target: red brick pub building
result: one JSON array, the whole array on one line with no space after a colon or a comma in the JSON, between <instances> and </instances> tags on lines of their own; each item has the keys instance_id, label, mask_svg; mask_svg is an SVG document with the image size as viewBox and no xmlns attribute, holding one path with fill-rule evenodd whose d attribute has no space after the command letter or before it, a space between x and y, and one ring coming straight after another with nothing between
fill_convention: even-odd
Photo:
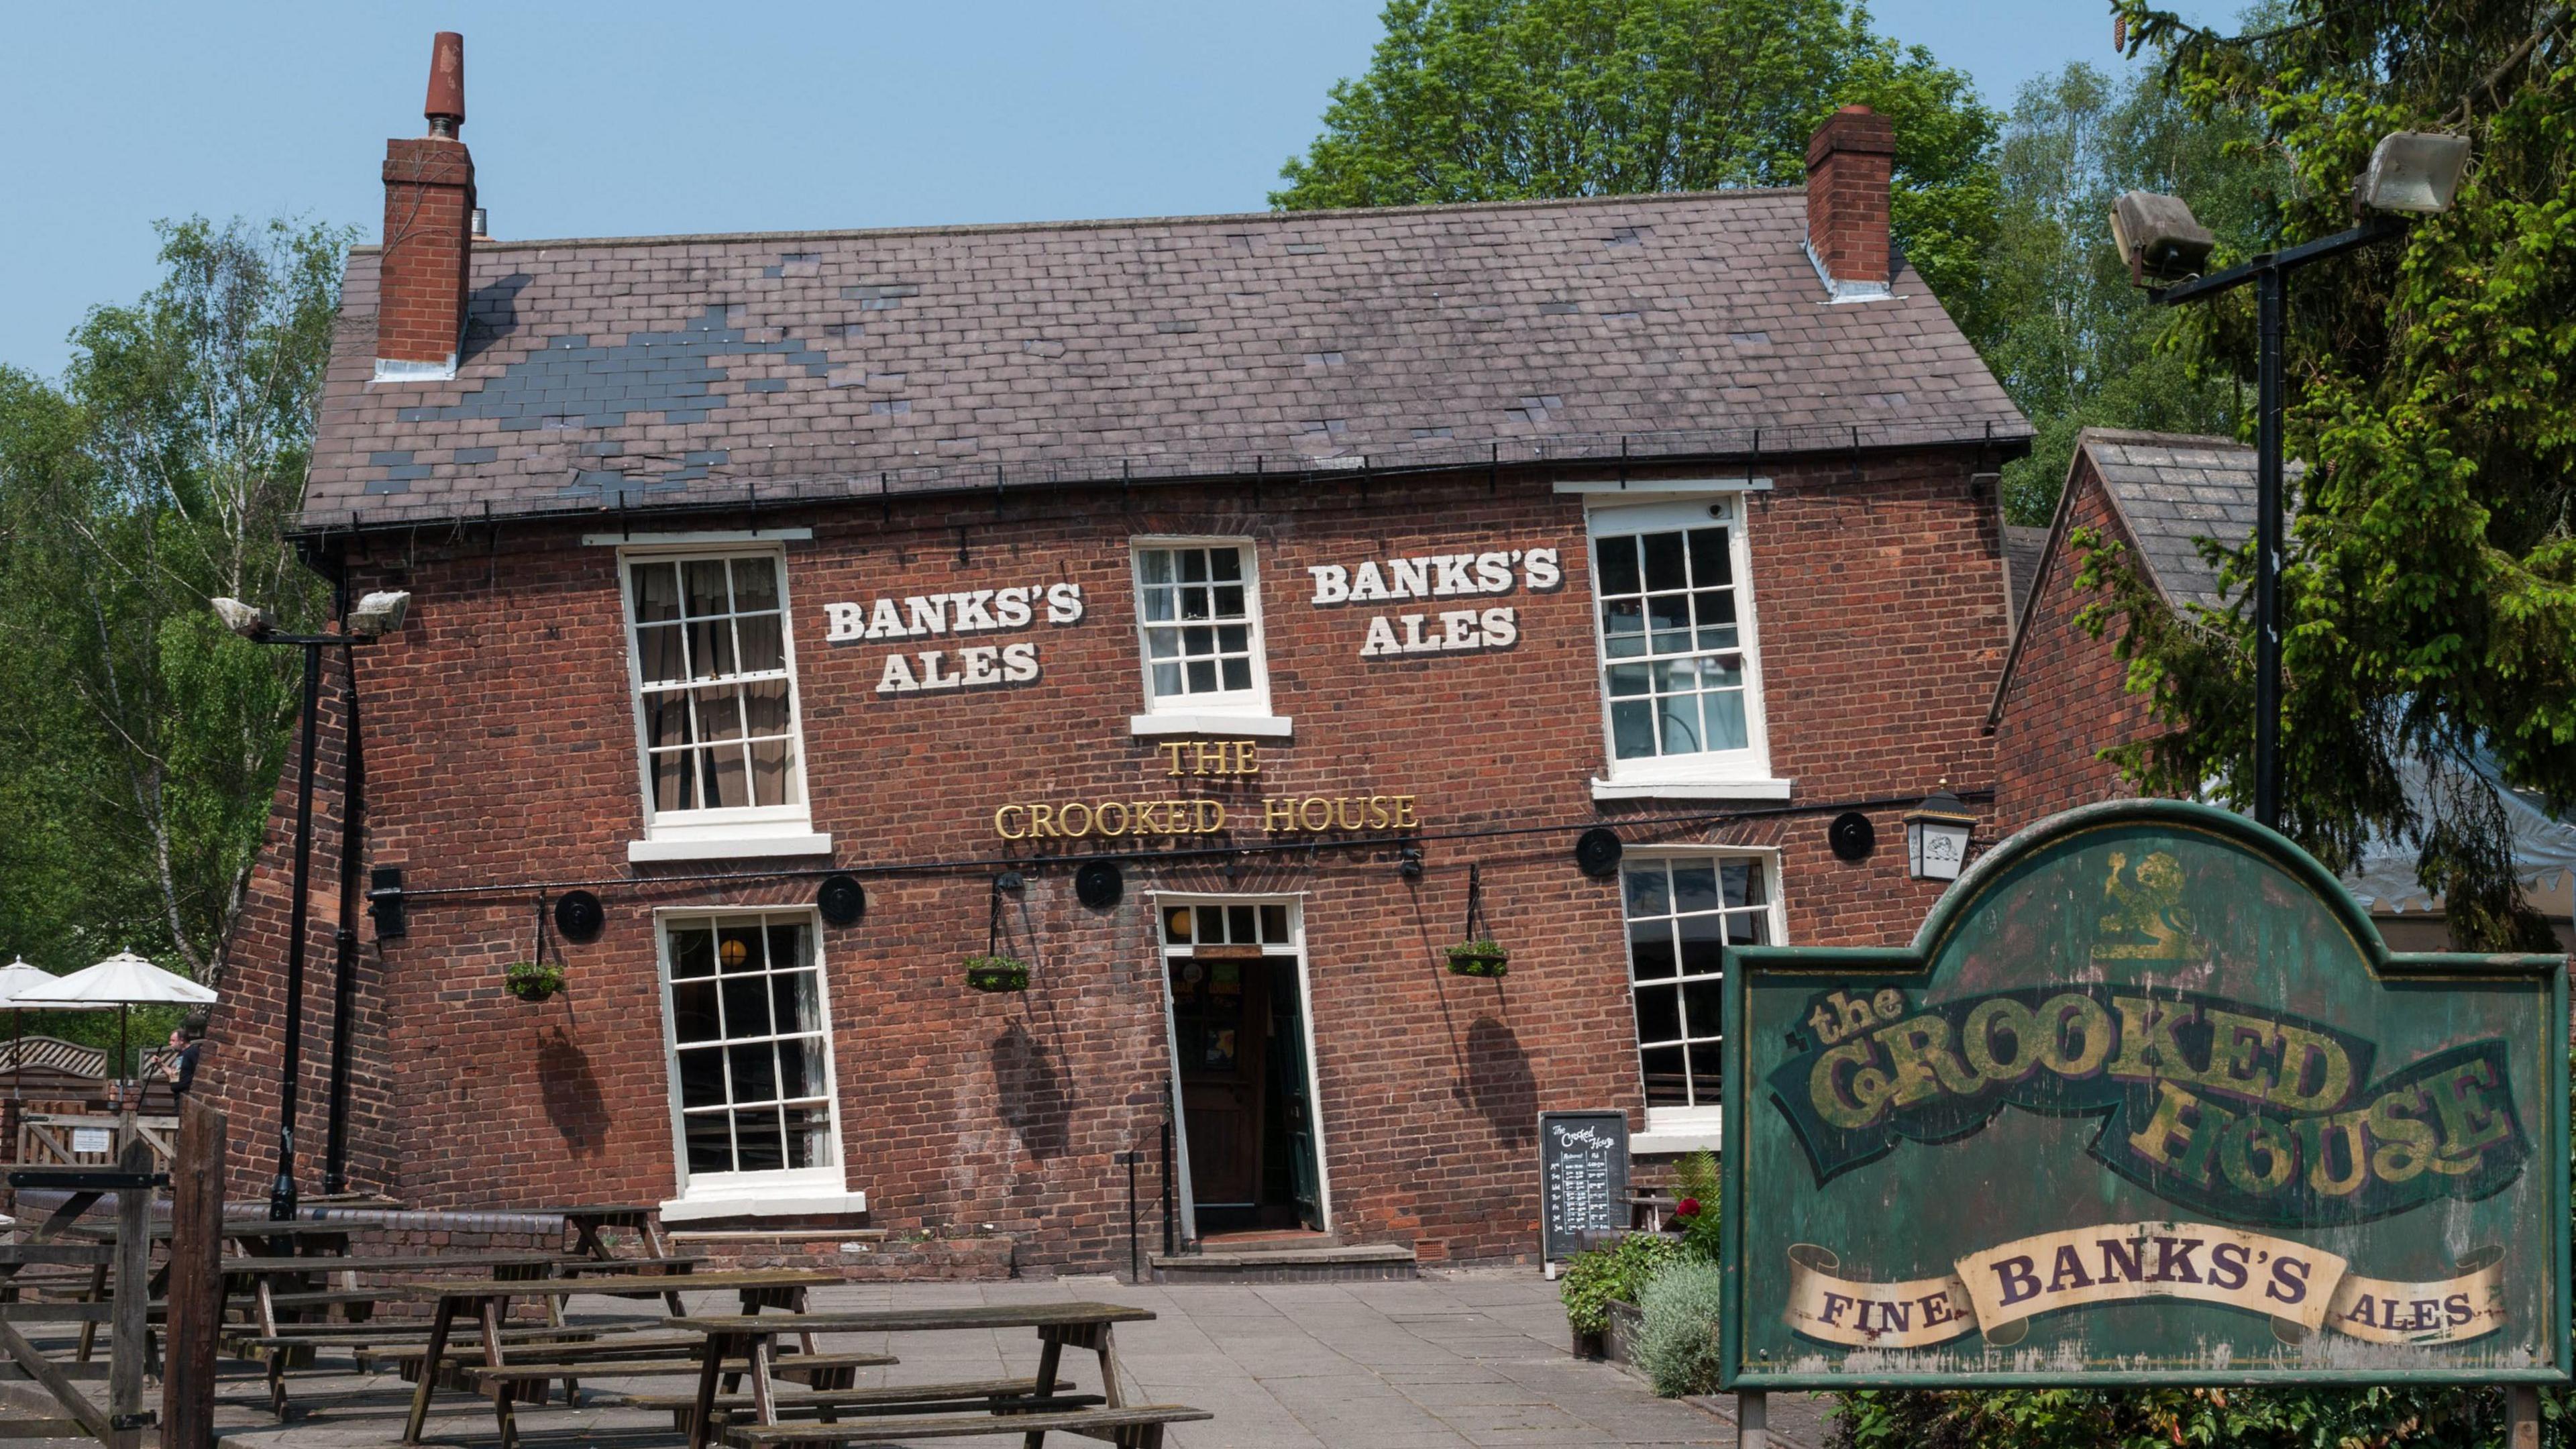
<instances>
[{"instance_id":1,"label":"red brick pub building","mask_svg":"<svg viewBox=\"0 0 2576 1449\"><path fill-rule=\"evenodd\" d=\"M1624 1108L1643 1157L1720 1144L1718 980L1725 942L1876 943L1908 938L1939 887L1909 880L1900 815L1945 784L1982 812L1996 788L1984 720L2009 638L1993 471L2029 430L1888 236L1889 129L1856 107L1818 131L1806 190L936 230L506 242L471 234L477 178L452 120L388 150L385 245L353 255L301 531L310 558L344 593L409 590L410 618L333 669L324 701L301 1142L308 1194L320 1184L334 1053L346 1058L345 1177L423 1209L640 1199L695 1227L857 1226L1007 1236L1024 1271L1125 1267L1131 1151L1153 1240L1162 1126L1174 1121L1183 1234L1302 1229L1433 1258L1529 1257L1537 1249L1539 1111ZM207 1058L248 1192L265 1187L277 1106L291 821L283 788ZM1500 979L1452 974L1443 952L1475 935L1509 950ZM542 956L567 982L541 1002L514 998L504 972ZM1025 991L969 990L968 957L1025 962ZM1828 823L1856 811L1875 825L1875 850L1838 856ZM348 1022L331 1040L343 920ZM1607 828L1625 853L1577 855L1585 832ZM400 934L364 901L399 887Z\"/></svg>"}]
</instances>

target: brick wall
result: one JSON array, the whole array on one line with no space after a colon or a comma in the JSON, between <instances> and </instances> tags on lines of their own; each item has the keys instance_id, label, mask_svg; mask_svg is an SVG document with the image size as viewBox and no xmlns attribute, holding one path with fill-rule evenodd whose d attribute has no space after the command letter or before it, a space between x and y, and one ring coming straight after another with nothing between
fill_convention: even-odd
<instances>
[{"instance_id":1,"label":"brick wall","mask_svg":"<svg viewBox=\"0 0 2576 1449\"><path fill-rule=\"evenodd\" d=\"M1617 886L1580 874L1569 849L1581 826L1626 819L1629 843L1700 841L1781 849L1791 941L1851 945L1908 939L1937 892L1905 878L1900 804L1878 809L1879 853L1848 865L1826 849L1827 813L1703 823L1722 803L1592 801L1603 749L1582 507L1539 475L1357 480L1013 496L702 520L705 528L812 526L786 554L813 818L844 867L968 861L954 868L869 877L866 920L823 933L846 1174L881 1229L1012 1235L1024 1270L1102 1269L1125 1261L1126 1175L1115 1154L1144 1150L1142 1231L1157 1237L1153 1159L1167 1062L1152 892L1293 893L1303 900L1321 1125L1335 1226L1349 1241L1417 1243L1461 1259L1529 1253L1535 1241L1537 1111L1641 1103ZM420 1209L665 1198L675 1187L654 909L810 902L812 879L689 880L762 862L629 867L642 822L616 551L562 528L389 537L347 544L353 584L415 591L411 623L360 654L373 864L403 867L411 890L506 885L485 895L413 898L409 937L367 946L357 1181ZM1920 454L1770 467L1780 484L1747 508L1775 774L1795 780L1795 806L1992 788L1992 745L1980 730L2006 640L1993 509L1971 493L1969 456ZM1404 881L1390 851L1315 850L1201 861L1131 860L1123 903L1101 912L1074 900L1069 866L1031 867L1012 942L1036 967L1025 996L967 992L958 962L984 947L993 859L1038 857L994 836L998 804L1164 796L1415 794L1427 831L1548 829L1426 844L1425 874ZM1141 701L1127 540L1144 534L1251 535L1257 542L1272 698L1296 737L1261 742L1258 786L1168 780L1164 755L1126 727ZM879 696L887 642L826 643L824 603L1059 580L1084 585L1084 621L993 636L1040 646L1041 679L1005 689ZM1562 551L1564 587L1472 601L1518 609L1520 643L1500 652L1361 659L1368 616L1426 605L1313 606L1308 565L1533 545ZM254 883L205 1075L234 1120L243 1190L261 1191L269 1168L287 816L279 816ZM570 990L535 1006L506 995L501 969L530 951L538 882L628 881L600 888L609 922L596 942L569 946ZM1514 966L1499 983L1446 975L1439 954L1461 932L1468 864L1482 865L1487 913ZM306 1161L319 1161L319 1075L306 1086Z\"/></svg>"},{"instance_id":2,"label":"brick wall","mask_svg":"<svg viewBox=\"0 0 2576 1449\"><path fill-rule=\"evenodd\" d=\"M2149 736L2154 730L2145 696L2125 692L2126 667L2114 654L2120 623L2097 639L2077 623L2077 616L2100 595L2075 587L2083 562L2066 540L2074 528L2092 529L2105 539L2135 546L2086 459L2069 481L2071 526L2054 531L2045 576L2030 603L2027 631L1993 740L1999 789L1996 805L2000 832L2007 833L2066 809L2137 794L2115 766L2097 757L2100 750Z\"/></svg>"}]
</instances>

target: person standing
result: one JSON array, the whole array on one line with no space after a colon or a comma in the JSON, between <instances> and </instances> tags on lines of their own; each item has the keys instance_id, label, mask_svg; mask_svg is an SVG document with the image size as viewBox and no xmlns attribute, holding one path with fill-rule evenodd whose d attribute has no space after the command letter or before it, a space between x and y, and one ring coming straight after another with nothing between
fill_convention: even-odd
<instances>
[{"instance_id":1,"label":"person standing","mask_svg":"<svg viewBox=\"0 0 2576 1449\"><path fill-rule=\"evenodd\" d=\"M201 1019L192 1016L171 1034L169 1041L172 1052L166 1060L175 1100L183 1100L192 1087L200 1056L205 1028Z\"/></svg>"}]
</instances>

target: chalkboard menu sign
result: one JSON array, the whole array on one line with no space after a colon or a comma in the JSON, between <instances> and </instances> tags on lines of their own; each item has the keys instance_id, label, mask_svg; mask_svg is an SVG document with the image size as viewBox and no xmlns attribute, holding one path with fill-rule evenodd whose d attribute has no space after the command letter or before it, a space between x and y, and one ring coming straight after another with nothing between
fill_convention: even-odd
<instances>
[{"instance_id":1,"label":"chalkboard menu sign","mask_svg":"<svg viewBox=\"0 0 2576 1449\"><path fill-rule=\"evenodd\" d=\"M1622 1110L1541 1113L1540 1121L1543 1257L1550 1261L1564 1260L1583 1248L1583 1234L1623 1231L1629 1227L1628 1182L1628 1121Z\"/></svg>"}]
</instances>

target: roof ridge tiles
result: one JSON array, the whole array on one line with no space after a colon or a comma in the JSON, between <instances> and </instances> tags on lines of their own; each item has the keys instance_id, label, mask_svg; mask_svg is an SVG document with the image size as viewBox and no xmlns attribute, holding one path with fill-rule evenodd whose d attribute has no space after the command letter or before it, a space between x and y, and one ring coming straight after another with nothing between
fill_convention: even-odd
<instances>
[{"instance_id":1,"label":"roof ridge tiles","mask_svg":"<svg viewBox=\"0 0 2576 1449\"><path fill-rule=\"evenodd\" d=\"M1804 195L1804 187L1745 188L1675 191L1564 198L1541 198L1364 208L1342 208L984 223L952 223L881 227L477 240L475 254L507 250L618 246L657 246L1001 234L1228 225L1293 225L1304 221L1584 209L1694 202L1759 200ZM378 243L351 246L351 254L380 254Z\"/></svg>"}]
</instances>

